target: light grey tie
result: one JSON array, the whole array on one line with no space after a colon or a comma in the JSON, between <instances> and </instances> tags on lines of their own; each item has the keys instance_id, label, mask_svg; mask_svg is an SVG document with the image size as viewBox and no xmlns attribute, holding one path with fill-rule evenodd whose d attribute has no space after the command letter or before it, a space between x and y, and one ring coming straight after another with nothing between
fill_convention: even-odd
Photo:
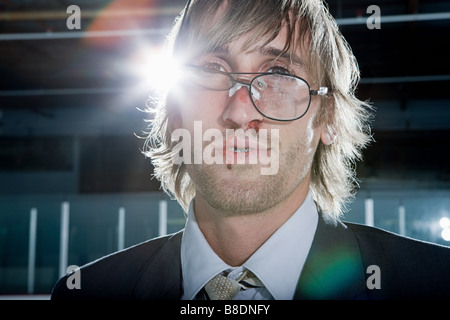
<instances>
[{"instance_id":1,"label":"light grey tie","mask_svg":"<svg viewBox=\"0 0 450 320\"><path fill-rule=\"evenodd\" d=\"M208 296L212 300L230 300L234 298L239 292L242 288L244 290L250 288L263 287L264 285L262 283L250 270L246 269L238 279L236 280L231 279L223 275L219 274L213 278L206 284L204 288Z\"/></svg>"}]
</instances>

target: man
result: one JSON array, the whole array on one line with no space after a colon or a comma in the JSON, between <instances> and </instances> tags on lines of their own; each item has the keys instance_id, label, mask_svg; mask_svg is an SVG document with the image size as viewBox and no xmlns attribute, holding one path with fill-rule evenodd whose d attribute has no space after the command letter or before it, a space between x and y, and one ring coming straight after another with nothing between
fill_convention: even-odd
<instances>
[{"instance_id":1,"label":"man","mask_svg":"<svg viewBox=\"0 0 450 320\"><path fill-rule=\"evenodd\" d=\"M169 46L183 67L182 75L163 103L154 106L155 116L146 146L164 190L175 197L187 212L186 228L175 234L149 241L98 260L81 268L81 290L69 290L66 285L68 276L61 279L54 288L52 298L181 299L355 299L450 298L450 252L447 248L401 237L378 229L340 222L339 217L353 193L353 163L370 139L368 126L369 106L355 97L354 90L358 80L358 68L350 49L321 1L313 0L244 0L192 0L174 26Z\"/></svg>"}]
</instances>

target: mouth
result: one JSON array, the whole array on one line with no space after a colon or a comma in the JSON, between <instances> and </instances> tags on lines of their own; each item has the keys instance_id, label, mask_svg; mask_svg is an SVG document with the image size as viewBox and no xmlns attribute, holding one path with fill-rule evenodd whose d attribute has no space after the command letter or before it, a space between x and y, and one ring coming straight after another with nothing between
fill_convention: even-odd
<instances>
[{"instance_id":1,"label":"mouth","mask_svg":"<svg viewBox=\"0 0 450 320\"><path fill-rule=\"evenodd\" d=\"M246 153L251 151L255 149L247 148L243 148L231 147L226 150L228 150L232 152L239 153Z\"/></svg>"},{"instance_id":2,"label":"mouth","mask_svg":"<svg viewBox=\"0 0 450 320\"><path fill-rule=\"evenodd\" d=\"M226 137L222 139L215 139L210 143L212 150L208 146L208 149L212 151L211 155L215 160L211 163L222 164L226 164L230 169L230 166L242 164L247 165L256 164L254 165L262 164L266 164L271 154L271 148L267 147L271 145L271 139L267 137L267 134L262 136L251 132L238 131L231 133L227 132Z\"/></svg>"},{"instance_id":3,"label":"mouth","mask_svg":"<svg viewBox=\"0 0 450 320\"><path fill-rule=\"evenodd\" d=\"M223 154L225 161L226 165L243 164L259 164L259 158L262 152L268 153L266 146L261 143L256 139L248 138L248 139L237 137L233 137L224 141L223 149Z\"/></svg>"}]
</instances>

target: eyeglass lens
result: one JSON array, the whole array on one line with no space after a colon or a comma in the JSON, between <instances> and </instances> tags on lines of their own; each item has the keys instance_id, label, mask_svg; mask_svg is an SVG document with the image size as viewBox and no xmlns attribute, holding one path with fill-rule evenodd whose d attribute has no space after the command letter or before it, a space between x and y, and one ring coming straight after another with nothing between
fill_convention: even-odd
<instances>
[{"instance_id":1,"label":"eyeglass lens","mask_svg":"<svg viewBox=\"0 0 450 320\"><path fill-rule=\"evenodd\" d=\"M257 77L252 81L251 90L251 97L255 105L261 113L270 118L282 120L294 119L303 115L308 109L310 101L310 90L308 84L301 79L286 75L262 75Z\"/></svg>"},{"instance_id":2,"label":"eyeglass lens","mask_svg":"<svg viewBox=\"0 0 450 320\"><path fill-rule=\"evenodd\" d=\"M277 120L290 120L298 118L304 115L308 109L310 102L310 90L309 86L304 80L290 75L277 74L263 75L255 76L249 85L250 95L254 105L263 115L269 118ZM190 70L189 75L185 80L184 84L191 84L204 89L222 91L231 89L237 82L230 76L224 73L211 72L196 69L198 70Z\"/></svg>"}]
</instances>

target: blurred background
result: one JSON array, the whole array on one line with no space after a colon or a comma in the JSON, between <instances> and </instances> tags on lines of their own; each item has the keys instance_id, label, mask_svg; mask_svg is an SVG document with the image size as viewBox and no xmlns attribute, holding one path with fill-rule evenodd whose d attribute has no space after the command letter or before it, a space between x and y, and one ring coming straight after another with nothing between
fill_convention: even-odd
<instances>
[{"instance_id":1,"label":"blurred background","mask_svg":"<svg viewBox=\"0 0 450 320\"><path fill-rule=\"evenodd\" d=\"M151 178L152 168L150 161L141 154L143 140L139 138L147 129L149 115L142 112L155 84L167 81L170 68L161 55L162 45L175 17L185 5L185 0L88 0L75 1L57 0L0 0L0 298L47 298L54 284L70 265L81 265L105 255L148 239L180 230L184 225L184 215L180 206L160 191L158 182ZM360 99L370 100L377 112L372 124L375 142L364 152L364 161L357 164L360 189L343 220L371 225L418 239L450 246L450 66L448 50L450 43L450 1L434 0L340 0L328 2L330 10L357 57L362 75L357 94ZM381 24L377 27L373 11L366 12L369 5L377 5L381 11ZM67 10L71 4L80 7L80 20L76 20L76 11Z\"/></svg>"}]
</instances>

